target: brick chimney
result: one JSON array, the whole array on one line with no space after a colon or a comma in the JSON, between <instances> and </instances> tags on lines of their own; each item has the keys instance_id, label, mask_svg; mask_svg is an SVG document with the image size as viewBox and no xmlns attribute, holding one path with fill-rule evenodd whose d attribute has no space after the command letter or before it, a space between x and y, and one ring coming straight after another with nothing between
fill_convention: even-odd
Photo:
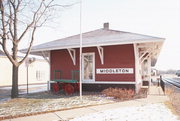
<instances>
[{"instance_id":1,"label":"brick chimney","mask_svg":"<svg viewBox=\"0 0 180 121\"><path fill-rule=\"evenodd\" d=\"M108 22L103 24L103 28L107 30L109 29L109 23Z\"/></svg>"}]
</instances>

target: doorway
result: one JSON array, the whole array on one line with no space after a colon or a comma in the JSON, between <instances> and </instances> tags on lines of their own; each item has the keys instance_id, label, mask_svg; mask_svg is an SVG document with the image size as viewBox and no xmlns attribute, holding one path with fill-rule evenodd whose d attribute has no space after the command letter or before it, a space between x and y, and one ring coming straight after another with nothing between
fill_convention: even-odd
<instances>
[{"instance_id":1,"label":"doorway","mask_svg":"<svg viewBox=\"0 0 180 121\"><path fill-rule=\"evenodd\" d=\"M82 76L83 82L94 82L95 80L95 54L93 53L83 53L82 56Z\"/></svg>"}]
</instances>

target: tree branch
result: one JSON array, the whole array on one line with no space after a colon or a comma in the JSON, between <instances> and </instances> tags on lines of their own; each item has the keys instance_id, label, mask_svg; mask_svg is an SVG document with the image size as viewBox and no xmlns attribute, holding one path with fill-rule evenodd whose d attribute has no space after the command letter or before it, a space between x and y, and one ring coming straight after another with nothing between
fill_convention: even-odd
<instances>
[{"instance_id":1,"label":"tree branch","mask_svg":"<svg viewBox=\"0 0 180 121\"><path fill-rule=\"evenodd\" d=\"M9 4L9 15L10 13L9 18L9 30L12 37L13 39L14 37L13 33L12 30L13 32L12 26L13 22L12 24L12 18L13 20L12 15L12 9L10 3Z\"/></svg>"},{"instance_id":2,"label":"tree branch","mask_svg":"<svg viewBox=\"0 0 180 121\"><path fill-rule=\"evenodd\" d=\"M4 39L6 31L5 24L5 17L4 10L4 6L2 2L3 1L0 1L0 5L1 17L2 28L3 34L2 36Z\"/></svg>"},{"instance_id":3,"label":"tree branch","mask_svg":"<svg viewBox=\"0 0 180 121\"><path fill-rule=\"evenodd\" d=\"M34 22L34 26L31 37L31 41L28 49L25 56L22 60L18 62L19 65L23 63L29 54L31 50L34 40L34 35L36 30L37 24L40 20L41 18L44 14L48 8L49 6L53 1L53 0L49 2L47 6L45 6L45 10L44 8L43 12L41 12L40 16L36 18L36 15L38 15L38 13L43 5L45 5L43 1L41 3L39 7L35 13L34 12L33 20L31 24L33 24ZM28 30L28 27L27 27L24 32ZM33 25L29 26L31 27ZM23 34L22 37L24 36ZM46 19L45 20L46 22Z\"/></svg>"},{"instance_id":4,"label":"tree branch","mask_svg":"<svg viewBox=\"0 0 180 121\"><path fill-rule=\"evenodd\" d=\"M3 43L3 47L2 45L4 51L6 55L12 63L13 65L18 66L18 64L12 57L7 50L6 45L7 44Z\"/></svg>"},{"instance_id":5,"label":"tree branch","mask_svg":"<svg viewBox=\"0 0 180 121\"><path fill-rule=\"evenodd\" d=\"M48 6L51 7L61 7L66 8L64 7L69 7L78 3L80 2L78 2L76 3L71 4L67 5L63 5L55 4Z\"/></svg>"},{"instance_id":6,"label":"tree branch","mask_svg":"<svg viewBox=\"0 0 180 121\"><path fill-rule=\"evenodd\" d=\"M14 31L13 36L14 34L13 39L14 41L17 45L16 41L17 43L17 11L15 7L15 4L11 5L13 6L14 14L13 24L14 26L13 25L14 30L13 28Z\"/></svg>"},{"instance_id":7,"label":"tree branch","mask_svg":"<svg viewBox=\"0 0 180 121\"><path fill-rule=\"evenodd\" d=\"M43 4L45 7L45 8L41 13L39 17L37 18L36 23L37 24L40 20L47 10L49 8L50 8L51 5L54 0L50 1L46 6L45 3ZM37 27L40 27L47 21L48 17L48 15L46 19L44 19L44 21Z\"/></svg>"},{"instance_id":8,"label":"tree branch","mask_svg":"<svg viewBox=\"0 0 180 121\"><path fill-rule=\"evenodd\" d=\"M18 11L21 4L22 0L18 0L17 7L16 6L16 11Z\"/></svg>"},{"instance_id":9,"label":"tree branch","mask_svg":"<svg viewBox=\"0 0 180 121\"><path fill-rule=\"evenodd\" d=\"M28 49L26 53L26 54L22 60L18 62L18 65L22 64L25 60L29 54L31 50L33 44L35 31L36 31L36 27L35 26L32 32L31 39L31 41Z\"/></svg>"},{"instance_id":10,"label":"tree branch","mask_svg":"<svg viewBox=\"0 0 180 121\"><path fill-rule=\"evenodd\" d=\"M3 30L2 37L2 43L1 44L4 51L7 56L12 63L17 66L17 62L15 62L15 61L12 57L7 50L6 45L7 47L6 42L7 39L6 36L7 32L6 34L5 20L5 17L4 6L1 0L0 3L0 8L1 16L2 22L1 20L2 24L2 32Z\"/></svg>"},{"instance_id":11,"label":"tree branch","mask_svg":"<svg viewBox=\"0 0 180 121\"><path fill-rule=\"evenodd\" d=\"M14 1L10 0L9 1L13 7L14 11L16 9L15 6L15 0Z\"/></svg>"},{"instance_id":12,"label":"tree branch","mask_svg":"<svg viewBox=\"0 0 180 121\"><path fill-rule=\"evenodd\" d=\"M27 26L25 30L23 31L18 40L19 43L29 29L35 22L36 18L37 15L43 5L43 0L40 5L36 11L33 16L32 22L28 25Z\"/></svg>"},{"instance_id":13,"label":"tree branch","mask_svg":"<svg viewBox=\"0 0 180 121\"><path fill-rule=\"evenodd\" d=\"M7 56L12 63L14 65L17 67L21 64L22 64L29 54L31 50L34 40L34 39L36 28L41 27L49 18L50 10L54 10L53 7L68 7L73 5L63 5L53 4L53 0L48 1L48 2L44 0L39 0L39 2L35 1L31 2L31 0L29 0L29 2L27 6L26 0L25 1L21 0L9 0L5 2L2 0L0 0L0 10L1 16L0 21L2 24L2 28L0 33L0 37L2 38L0 42L0 45L2 45L4 51ZM31 39L26 54L22 60L18 61L17 59L18 45L19 43L29 30L31 30ZM20 32L23 32L19 34L18 27L20 21L21 17L17 15L22 15L27 12L26 10L29 10L29 5L32 5L29 3L35 4L39 4L32 7L32 10L36 10L34 11L33 11L31 19L27 20L29 21L23 21L25 22L23 26L19 26L25 29L23 31L21 28ZM13 50L12 54L7 51L7 44L6 44L8 40L11 40L12 42ZM22 9L26 9L24 10L26 11L21 11ZM4 8L8 7L7 8L7 9ZM26 23L29 22L28 24Z\"/></svg>"}]
</instances>

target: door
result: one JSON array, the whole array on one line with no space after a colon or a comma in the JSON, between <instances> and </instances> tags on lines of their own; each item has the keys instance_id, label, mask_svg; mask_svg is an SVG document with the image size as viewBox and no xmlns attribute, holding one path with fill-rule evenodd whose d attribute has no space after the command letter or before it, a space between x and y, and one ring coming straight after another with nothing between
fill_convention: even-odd
<instances>
[{"instance_id":1,"label":"door","mask_svg":"<svg viewBox=\"0 0 180 121\"><path fill-rule=\"evenodd\" d=\"M94 82L95 80L95 58L94 53L83 53L82 60L82 69L83 67L82 72L83 82Z\"/></svg>"}]
</instances>

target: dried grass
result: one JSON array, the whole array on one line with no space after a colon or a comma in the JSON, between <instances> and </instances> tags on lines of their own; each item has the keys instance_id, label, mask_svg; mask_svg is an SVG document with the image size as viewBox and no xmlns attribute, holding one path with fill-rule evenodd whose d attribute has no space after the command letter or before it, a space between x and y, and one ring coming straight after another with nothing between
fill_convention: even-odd
<instances>
[{"instance_id":1,"label":"dried grass","mask_svg":"<svg viewBox=\"0 0 180 121\"><path fill-rule=\"evenodd\" d=\"M108 88L104 90L103 89L102 94L104 94L106 96L110 97L114 97L115 99L126 100L132 99L134 96L135 95L134 90L130 89L116 88Z\"/></svg>"},{"instance_id":2,"label":"dried grass","mask_svg":"<svg viewBox=\"0 0 180 121\"><path fill-rule=\"evenodd\" d=\"M168 96L170 100L170 102L172 106L176 111L179 116L180 116L180 104L179 106L180 102L180 92L178 91L173 87L168 87L170 88L166 88L166 92L165 92Z\"/></svg>"},{"instance_id":3,"label":"dried grass","mask_svg":"<svg viewBox=\"0 0 180 121\"><path fill-rule=\"evenodd\" d=\"M70 96L66 96L66 95L62 93L56 94L57 95L47 92L43 92L41 93L32 94L26 95L21 95L21 97L19 98L13 99L0 103L0 120L4 119L8 119L17 117L21 117L31 115L43 114L44 113L58 111L70 109L83 107L88 106L105 104L110 103L116 102L115 101L103 96L102 94L96 93L91 93L87 92L86 94L84 91L83 96L83 101L80 101L79 97L79 93L76 93Z\"/></svg>"}]
</instances>

